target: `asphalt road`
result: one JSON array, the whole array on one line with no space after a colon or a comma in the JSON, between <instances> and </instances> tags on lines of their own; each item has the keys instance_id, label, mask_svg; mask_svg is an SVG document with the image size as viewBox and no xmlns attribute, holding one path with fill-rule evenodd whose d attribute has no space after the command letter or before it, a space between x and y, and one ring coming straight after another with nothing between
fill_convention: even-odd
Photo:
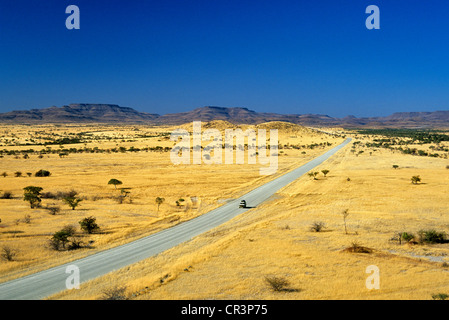
<instances>
[{"instance_id":1,"label":"asphalt road","mask_svg":"<svg viewBox=\"0 0 449 320\"><path fill-rule=\"evenodd\" d=\"M84 258L30 275L0 284L0 300L35 300L42 299L66 289L66 281L72 273L66 273L67 266L75 266L79 268L80 282L84 282L145 259L176 246L218 226L249 209L242 209L238 207L241 200L245 199L248 207L255 207L268 199L279 190L292 182L322 163L350 142L351 138L320 156L301 166L253 190L239 198L231 201L220 207L198 217L157 233L117 247L96 253Z\"/></svg>"}]
</instances>

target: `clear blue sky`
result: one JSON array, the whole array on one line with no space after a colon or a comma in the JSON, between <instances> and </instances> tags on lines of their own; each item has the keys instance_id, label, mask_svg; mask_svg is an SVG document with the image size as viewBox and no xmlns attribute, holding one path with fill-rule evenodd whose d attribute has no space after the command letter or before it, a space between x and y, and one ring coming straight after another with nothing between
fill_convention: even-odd
<instances>
[{"instance_id":1,"label":"clear blue sky","mask_svg":"<svg viewBox=\"0 0 449 320\"><path fill-rule=\"evenodd\" d=\"M327 114L331 116L380 116L399 111L424 111L449 110L449 3L445 0L389 0L287 1L203 0L187 1L161 0L99 1L91 0L15 1L0 0L0 112L65 105L71 103L113 103L143 111L161 114L186 111L203 106L245 107L260 112ZM72 3L80 8L80 30L67 30L65 8ZM380 8L380 30L367 30L365 8L372 3Z\"/></svg>"}]
</instances>

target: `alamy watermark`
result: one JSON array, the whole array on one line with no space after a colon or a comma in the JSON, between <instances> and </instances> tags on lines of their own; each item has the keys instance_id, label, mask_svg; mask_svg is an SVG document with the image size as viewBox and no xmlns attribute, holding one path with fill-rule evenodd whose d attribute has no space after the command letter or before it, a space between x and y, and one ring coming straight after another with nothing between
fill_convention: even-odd
<instances>
[{"instance_id":1,"label":"alamy watermark","mask_svg":"<svg viewBox=\"0 0 449 320\"><path fill-rule=\"evenodd\" d=\"M70 275L66 278L66 289L79 289L80 287L80 271L77 265L70 265L66 267L65 273Z\"/></svg>"},{"instance_id":2,"label":"alamy watermark","mask_svg":"<svg viewBox=\"0 0 449 320\"><path fill-rule=\"evenodd\" d=\"M258 172L262 175L271 175L277 172L278 166L278 129L270 129L269 144L269 148L267 148L267 138L265 129L258 129L257 135L255 129L248 129L244 131L240 128L234 129L225 129L225 133L224 142L221 132L217 129L209 128L202 132L201 125L201 121L194 121L193 126L192 139L188 130L182 129L176 129L170 134L170 139L177 142L171 150L170 155L171 162L176 165L183 164L223 164L223 156L224 158L224 164L245 164L245 147L247 150L247 164L257 164L257 162L262 166ZM202 142L211 142L206 146L202 148ZM247 142L245 145L245 136Z\"/></svg>"},{"instance_id":3,"label":"alamy watermark","mask_svg":"<svg viewBox=\"0 0 449 320\"><path fill-rule=\"evenodd\" d=\"M380 272L379 268L375 265L370 265L366 268L365 273L370 274L367 278L365 284L367 289L371 290L374 289L380 289Z\"/></svg>"},{"instance_id":4,"label":"alamy watermark","mask_svg":"<svg viewBox=\"0 0 449 320\"><path fill-rule=\"evenodd\" d=\"M80 30L80 8L76 5L69 5L66 8L65 14L70 14L66 19L65 25L68 30L75 30L73 29ZM366 14L370 14L365 21L365 25L368 30L380 29L380 10L378 6L374 5L369 5L365 11Z\"/></svg>"}]
</instances>

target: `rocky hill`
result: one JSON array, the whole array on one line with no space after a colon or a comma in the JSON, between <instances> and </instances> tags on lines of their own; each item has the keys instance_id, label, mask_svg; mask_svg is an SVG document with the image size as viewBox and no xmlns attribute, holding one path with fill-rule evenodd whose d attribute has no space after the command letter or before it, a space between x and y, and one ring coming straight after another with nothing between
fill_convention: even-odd
<instances>
[{"instance_id":1,"label":"rocky hill","mask_svg":"<svg viewBox=\"0 0 449 320\"><path fill-rule=\"evenodd\" d=\"M7 123L135 123L177 125L198 121L208 122L215 120L220 120L235 124L258 124L273 121L281 121L308 126L327 127L364 128L449 128L449 111L421 112L402 112L383 117L358 118L354 116L347 116L343 118L334 118L327 115L311 114L291 114L263 113L239 107L231 108L208 106L199 108L186 112L161 115L157 114L140 112L128 107L123 107L111 104L72 104L65 106L40 109L34 109L23 111L13 111L0 114L0 122Z\"/></svg>"},{"instance_id":2,"label":"rocky hill","mask_svg":"<svg viewBox=\"0 0 449 320\"><path fill-rule=\"evenodd\" d=\"M126 122L147 122L157 119L160 115L139 112L129 107L121 107L117 105L109 104L72 104L62 107L52 107L41 109L34 109L22 111L14 111L0 114L0 121L4 122L23 123L70 123L74 122L79 123L99 122L103 123Z\"/></svg>"}]
</instances>

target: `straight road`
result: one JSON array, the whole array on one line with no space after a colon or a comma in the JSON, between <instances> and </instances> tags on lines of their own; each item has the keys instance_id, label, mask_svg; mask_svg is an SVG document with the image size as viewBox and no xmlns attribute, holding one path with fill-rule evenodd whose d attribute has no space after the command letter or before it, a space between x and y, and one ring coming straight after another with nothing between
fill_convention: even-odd
<instances>
[{"instance_id":1,"label":"straight road","mask_svg":"<svg viewBox=\"0 0 449 320\"><path fill-rule=\"evenodd\" d=\"M239 198L231 201L220 207L198 217L157 233L117 247L100 252L78 260L4 283L0 284L0 300L35 300L42 299L66 289L66 281L72 273L69 267L75 266L79 269L80 283L93 279L155 255L191 239L222 224L247 210L237 207L242 199L246 200L248 207L255 207L268 199L279 190L319 165L349 143L352 139L348 138L342 143L322 155L299 167L253 190Z\"/></svg>"}]
</instances>

